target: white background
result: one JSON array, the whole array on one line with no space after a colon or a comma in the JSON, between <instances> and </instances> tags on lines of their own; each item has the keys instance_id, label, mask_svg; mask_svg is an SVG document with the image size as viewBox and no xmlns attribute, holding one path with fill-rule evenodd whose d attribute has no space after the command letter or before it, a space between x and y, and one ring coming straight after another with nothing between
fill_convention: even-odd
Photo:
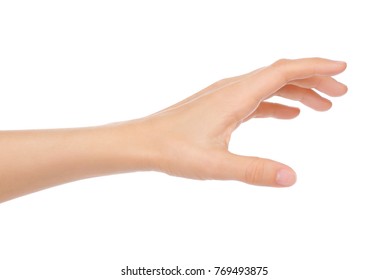
<instances>
[{"instance_id":1,"label":"white background","mask_svg":"<svg viewBox=\"0 0 388 280\"><path fill-rule=\"evenodd\" d=\"M305 107L297 120L285 121L268 119L251 121L234 132L230 148L233 152L272 158L292 166L298 172L298 183L291 188L283 189L250 186L237 182L193 181L155 173L134 173L86 180L64 185L0 204L0 279L154 279L120 276L121 268L144 266L153 268L178 266L210 269L214 266L269 266L269 275L262 279L388 279L387 181L387 81L388 47L386 37L388 22L384 1L78 1L0 1L0 130L88 126L141 117L166 107L222 78L247 72L279 59L318 56L348 61L348 69L337 78L349 86L349 94L334 100L333 109L321 114ZM219 279L258 279L253 277L223 277ZM197 276L175 279L215 279Z\"/></svg>"}]
</instances>

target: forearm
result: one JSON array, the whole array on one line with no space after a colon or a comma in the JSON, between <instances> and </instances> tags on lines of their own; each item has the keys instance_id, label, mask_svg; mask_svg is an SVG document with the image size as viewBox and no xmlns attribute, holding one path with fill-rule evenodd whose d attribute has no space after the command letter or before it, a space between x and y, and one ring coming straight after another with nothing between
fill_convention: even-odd
<instances>
[{"instance_id":1,"label":"forearm","mask_svg":"<svg viewBox=\"0 0 388 280\"><path fill-rule=\"evenodd\" d=\"M131 123L85 128L42 130L20 131L0 131L0 202L56 185L91 177L148 169L146 157L147 153L143 147L145 142L141 139L141 133L137 128L136 122Z\"/></svg>"}]
</instances>

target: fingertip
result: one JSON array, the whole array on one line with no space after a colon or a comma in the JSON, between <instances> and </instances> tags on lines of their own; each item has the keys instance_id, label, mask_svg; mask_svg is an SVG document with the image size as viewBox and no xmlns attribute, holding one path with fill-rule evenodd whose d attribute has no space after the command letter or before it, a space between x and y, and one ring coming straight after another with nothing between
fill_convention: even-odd
<instances>
[{"instance_id":1,"label":"fingertip","mask_svg":"<svg viewBox=\"0 0 388 280\"><path fill-rule=\"evenodd\" d=\"M333 97L338 97L342 96L347 93L348 89L348 87L344 84L337 81L336 82L336 87L332 89L332 91L329 95Z\"/></svg>"},{"instance_id":2,"label":"fingertip","mask_svg":"<svg viewBox=\"0 0 388 280\"><path fill-rule=\"evenodd\" d=\"M344 61L333 60L327 59L322 59L324 58L320 59L317 59L319 65L320 63L321 67L320 65L322 71L315 72L317 73L315 74L327 76L332 76L337 75L343 72L347 67L347 63Z\"/></svg>"},{"instance_id":3,"label":"fingertip","mask_svg":"<svg viewBox=\"0 0 388 280\"><path fill-rule=\"evenodd\" d=\"M317 111L323 112L327 111L331 109L333 104L332 103L330 100L326 99L325 100L323 104L322 102L322 106L318 108L317 107Z\"/></svg>"},{"instance_id":4,"label":"fingertip","mask_svg":"<svg viewBox=\"0 0 388 280\"><path fill-rule=\"evenodd\" d=\"M345 61L339 60L337 60L333 61L339 64L345 65L346 67L347 63Z\"/></svg>"},{"instance_id":5,"label":"fingertip","mask_svg":"<svg viewBox=\"0 0 388 280\"><path fill-rule=\"evenodd\" d=\"M277 171L276 178L276 184L280 187L289 187L295 184L297 179L296 173L291 168L287 167L283 167Z\"/></svg>"},{"instance_id":6,"label":"fingertip","mask_svg":"<svg viewBox=\"0 0 388 280\"><path fill-rule=\"evenodd\" d=\"M299 116L301 111L300 108L296 107L290 107L291 111L290 109L290 114L286 117L282 118L285 119L293 119Z\"/></svg>"},{"instance_id":7,"label":"fingertip","mask_svg":"<svg viewBox=\"0 0 388 280\"><path fill-rule=\"evenodd\" d=\"M340 95L343 95L348 92L348 88L347 85L346 85L342 83L339 84L341 84L341 88Z\"/></svg>"},{"instance_id":8,"label":"fingertip","mask_svg":"<svg viewBox=\"0 0 388 280\"><path fill-rule=\"evenodd\" d=\"M300 115L300 108L296 107L287 107L289 106L283 108L286 109L282 114L278 113L276 116L272 116L280 119L286 119L284 120L293 119Z\"/></svg>"},{"instance_id":9,"label":"fingertip","mask_svg":"<svg viewBox=\"0 0 388 280\"><path fill-rule=\"evenodd\" d=\"M300 108L294 107L294 114L293 118L295 118L299 116L301 111Z\"/></svg>"},{"instance_id":10,"label":"fingertip","mask_svg":"<svg viewBox=\"0 0 388 280\"><path fill-rule=\"evenodd\" d=\"M333 105L333 103L329 100L328 99L327 106L327 110L326 111L331 109Z\"/></svg>"},{"instance_id":11,"label":"fingertip","mask_svg":"<svg viewBox=\"0 0 388 280\"><path fill-rule=\"evenodd\" d=\"M340 69L340 70L342 73L345 69L346 71L347 65L348 64L344 61L335 61Z\"/></svg>"}]
</instances>

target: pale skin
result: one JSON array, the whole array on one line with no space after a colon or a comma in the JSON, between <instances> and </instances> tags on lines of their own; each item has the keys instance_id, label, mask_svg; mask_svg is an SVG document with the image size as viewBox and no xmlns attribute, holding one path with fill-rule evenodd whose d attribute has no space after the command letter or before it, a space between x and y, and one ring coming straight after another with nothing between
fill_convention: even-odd
<instances>
[{"instance_id":1,"label":"pale skin","mask_svg":"<svg viewBox=\"0 0 388 280\"><path fill-rule=\"evenodd\" d=\"M300 109L266 101L275 95L297 101L318 111L325 111L331 108L331 102L316 92L318 91L329 96L341 96L347 92L347 87L331 77L344 71L347 63L319 58L308 58L293 60L280 60L268 66L240 76L221 80L176 104L149 116L135 120L94 127L62 129L18 131L0 131L0 203L8 200L53 186L81 179L118 173L154 170L177 176L195 179L235 180L258 186L287 187L296 183L296 174L289 166L269 159L237 155L228 151L228 145L233 131L242 123L252 118L272 117L282 119L291 119L298 116Z\"/></svg>"}]
</instances>

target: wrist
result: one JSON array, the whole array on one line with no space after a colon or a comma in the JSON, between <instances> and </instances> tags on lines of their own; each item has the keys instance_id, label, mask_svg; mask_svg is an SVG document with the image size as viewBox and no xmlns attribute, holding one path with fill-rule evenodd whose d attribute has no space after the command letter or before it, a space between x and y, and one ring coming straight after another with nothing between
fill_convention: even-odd
<instances>
[{"instance_id":1,"label":"wrist","mask_svg":"<svg viewBox=\"0 0 388 280\"><path fill-rule=\"evenodd\" d=\"M105 139L101 144L102 148L106 147L102 157L106 163L106 170L110 173L119 173L141 171L157 170L158 154L158 148L155 144L154 137L152 130L144 119L138 119L130 121L111 124L99 127L101 139Z\"/></svg>"}]
</instances>

